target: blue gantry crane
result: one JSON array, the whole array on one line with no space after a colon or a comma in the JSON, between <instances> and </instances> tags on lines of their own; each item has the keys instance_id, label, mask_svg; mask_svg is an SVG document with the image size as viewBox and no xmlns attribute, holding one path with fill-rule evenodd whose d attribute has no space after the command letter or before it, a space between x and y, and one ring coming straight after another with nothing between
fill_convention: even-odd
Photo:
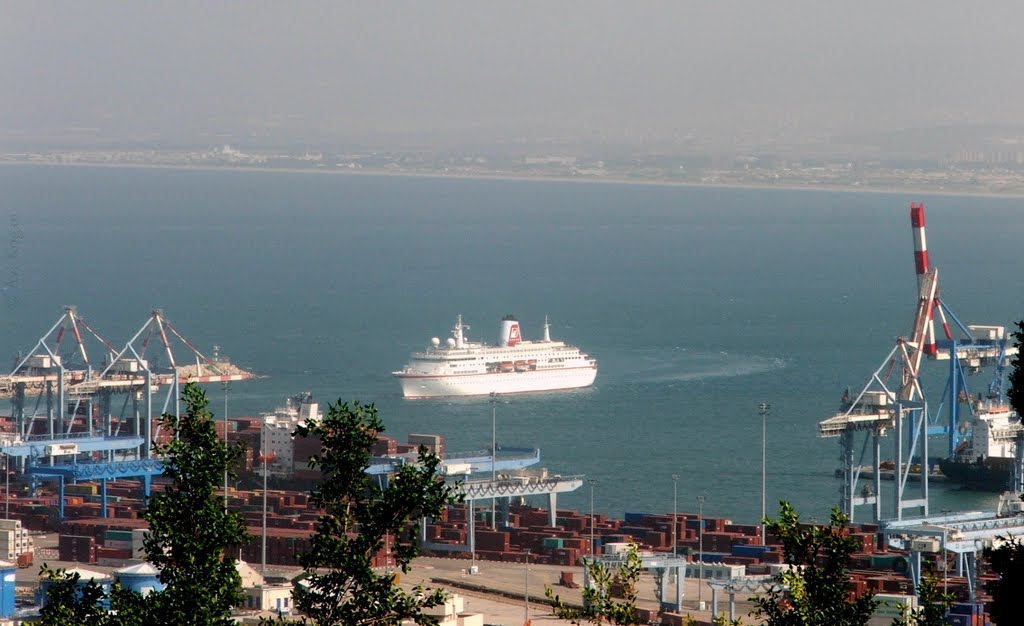
<instances>
[{"instance_id":1,"label":"blue gantry crane","mask_svg":"<svg viewBox=\"0 0 1024 626\"><path fill-rule=\"evenodd\" d=\"M100 482L102 511L107 514L106 481L130 477L141 478L147 496L152 477L162 472L160 460L154 457L152 442L159 438L159 415L166 413L178 415L181 383L225 383L253 378L254 374L238 368L225 359L206 357L167 320L160 309L156 309L120 350L96 332L72 306L66 306L62 314L27 355L18 359L10 375L0 377L0 392L9 395L12 407L10 428L0 434L0 451L16 461L17 467L35 481L57 479L59 513L63 518L64 486L67 481L96 480ZM186 346L188 361L179 361L174 352L175 343Z\"/></svg>"}]
</instances>

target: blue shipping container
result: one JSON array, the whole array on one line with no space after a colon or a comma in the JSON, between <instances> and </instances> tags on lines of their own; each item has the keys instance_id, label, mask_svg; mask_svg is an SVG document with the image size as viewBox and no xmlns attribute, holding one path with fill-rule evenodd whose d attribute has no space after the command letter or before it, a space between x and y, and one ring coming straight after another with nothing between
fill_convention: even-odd
<instances>
[{"instance_id":1,"label":"blue shipping container","mask_svg":"<svg viewBox=\"0 0 1024 626\"><path fill-rule=\"evenodd\" d=\"M636 539L643 540L646 536L646 534L650 529L643 527L628 527L624 526L619 529L620 533L629 535Z\"/></svg>"},{"instance_id":2,"label":"blue shipping container","mask_svg":"<svg viewBox=\"0 0 1024 626\"><path fill-rule=\"evenodd\" d=\"M771 550L770 546L736 544L731 547L732 554L735 556L760 558L763 555Z\"/></svg>"},{"instance_id":3,"label":"blue shipping container","mask_svg":"<svg viewBox=\"0 0 1024 626\"><path fill-rule=\"evenodd\" d=\"M973 615L957 614L952 614L946 615L946 619L951 626L972 626L973 620Z\"/></svg>"},{"instance_id":4,"label":"blue shipping container","mask_svg":"<svg viewBox=\"0 0 1024 626\"><path fill-rule=\"evenodd\" d=\"M970 603L954 603L950 608L950 613L960 615L972 615L974 610L973 607L974 605Z\"/></svg>"}]
</instances>

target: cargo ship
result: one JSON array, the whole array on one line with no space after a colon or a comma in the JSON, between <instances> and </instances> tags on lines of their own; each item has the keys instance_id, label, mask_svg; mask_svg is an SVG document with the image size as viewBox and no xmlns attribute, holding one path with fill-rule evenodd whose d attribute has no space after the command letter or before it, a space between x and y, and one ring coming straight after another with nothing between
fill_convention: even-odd
<instances>
[{"instance_id":1,"label":"cargo ship","mask_svg":"<svg viewBox=\"0 0 1024 626\"><path fill-rule=\"evenodd\" d=\"M413 353L405 368L392 373L400 381L404 398L425 398L570 390L589 386L595 381L598 361L577 347L550 338L550 323L545 319L542 339L538 341L523 341L518 320L510 314L501 320L498 344L494 345L469 341L464 332L470 328L458 315L450 338L443 342L435 336L425 351Z\"/></svg>"},{"instance_id":2,"label":"cargo ship","mask_svg":"<svg viewBox=\"0 0 1024 626\"><path fill-rule=\"evenodd\" d=\"M1010 487L1016 452L1016 438L1021 426L1021 418L1007 406L987 405L978 400L974 415L969 421L972 427L970 436L959 445L954 456L940 460L939 467L949 481L968 489L983 491L1002 492Z\"/></svg>"}]
</instances>

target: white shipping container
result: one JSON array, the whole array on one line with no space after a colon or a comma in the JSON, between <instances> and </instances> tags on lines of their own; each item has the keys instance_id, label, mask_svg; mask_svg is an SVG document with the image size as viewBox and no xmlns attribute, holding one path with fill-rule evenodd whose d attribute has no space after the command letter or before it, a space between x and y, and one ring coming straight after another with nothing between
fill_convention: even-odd
<instances>
[{"instance_id":1,"label":"white shipping container","mask_svg":"<svg viewBox=\"0 0 1024 626\"><path fill-rule=\"evenodd\" d=\"M968 325L968 330L973 334L976 339L993 341L1002 339L1004 334L1004 326Z\"/></svg>"},{"instance_id":2,"label":"white shipping container","mask_svg":"<svg viewBox=\"0 0 1024 626\"><path fill-rule=\"evenodd\" d=\"M620 555L628 553L631 544L624 542L610 542L603 545L603 554L608 555Z\"/></svg>"},{"instance_id":3,"label":"white shipping container","mask_svg":"<svg viewBox=\"0 0 1024 626\"><path fill-rule=\"evenodd\" d=\"M30 367L37 368L46 369L60 365L61 360L59 356L52 357L46 354L38 354L32 356L28 359L26 364Z\"/></svg>"}]
</instances>

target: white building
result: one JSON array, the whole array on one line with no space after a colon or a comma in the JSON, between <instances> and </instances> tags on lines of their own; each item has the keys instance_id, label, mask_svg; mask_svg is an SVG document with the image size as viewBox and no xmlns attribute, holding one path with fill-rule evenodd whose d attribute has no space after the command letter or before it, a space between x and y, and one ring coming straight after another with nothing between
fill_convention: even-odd
<instances>
[{"instance_id":1,"label":"white building","mask_svg":"<svg viewBox=\"0 0 1024 626\"><path fill-rule=\"evenodd\" d=\"M475 613L465 612L464 607L464 601L463 597L457 594L449 594L446 598L444 604L425 611L426 614L438 619L440 626L484 626L484 615L481 613ZM408 625L412 622L406 622Z\"/></svg>"},{"instance_id":2,"label":"white building","mask_svg":"<svg viewBox=\"0 0 1024 626\"><path fill-rule=\"evenodd\" d=\"M265 612L270 612L285 616L290 615L294 608L292 596L293 586L289 584L262 584L264 585L242 588L245 596L245 608Z\"/></svg>"},{"instance_id":3,"label":"white building","mask_svg":"<svg viewBox=\"0 0 1024 626\"><path fill-rule=\"evenodd\" d=\"M241 579L241 584L244 597L244 608L264 612L271 612L282 615L289 615L294 607L292 596L292 584L268 584L263 576L253 567L242 561L236 561L235 565Z\"/></svg>"}]
</instances>

